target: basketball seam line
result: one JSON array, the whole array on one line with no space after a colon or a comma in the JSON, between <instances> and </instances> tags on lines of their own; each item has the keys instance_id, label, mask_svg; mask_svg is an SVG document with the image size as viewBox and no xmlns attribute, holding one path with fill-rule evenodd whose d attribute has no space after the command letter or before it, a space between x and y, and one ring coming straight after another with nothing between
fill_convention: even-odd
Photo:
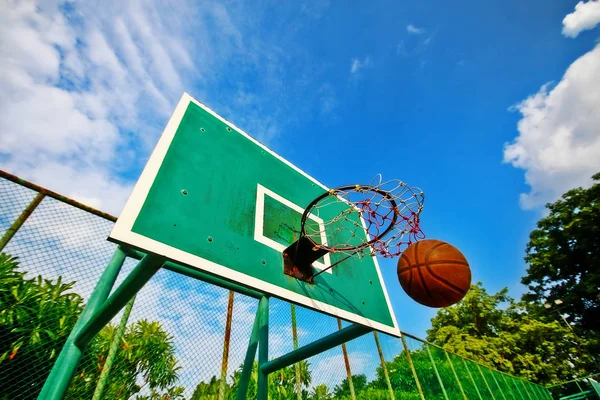
<instances>
[{"instance_id":1,"label":"basketball seam line","mask_svg":"<svg viewBox=\"0 0 600 400\"><path fill-rule=\"evenodd\" d=\"M430 267L428 261L428 259L433 250L434 250L446 244L447 243L439 243L431 248L427 253L425 256L425 260L424 265L428 272L436 278L442 283L443 283L448 287L456 291L460 294L464 294L464 292L459 288L434 272Z\"/></svg>"},{"instance_id":2,"label":"basketball seam line","mask_svg":"<svg viewBox=\"0 0 600 400\"><path fill-rule=\"evenodd\" d=\"M433 297L428 287L422 274L421 269L417 269L417 271L421 284L427 295L432 301L434 301ZM419 253L418 252L418 245L421 243L419 242L418 241L415 247L415 260L417 263L419 262L418 257Z\"/></svg>"},{"instance_id":3,"label":"basketball seam line","mask_svg":"<svg viewBox=\"0 0 600 400\"><path fill-rule=\"evenodd\" d=\"M466 262L458 261L450 261L452 262L446 261L433 261L431 262L412 265L401 269L400 273L402 273L406 271L420 267L429 265L448 264L456 264L466 266L468 267L470 265Z\"/></svg>"}]
</instances>

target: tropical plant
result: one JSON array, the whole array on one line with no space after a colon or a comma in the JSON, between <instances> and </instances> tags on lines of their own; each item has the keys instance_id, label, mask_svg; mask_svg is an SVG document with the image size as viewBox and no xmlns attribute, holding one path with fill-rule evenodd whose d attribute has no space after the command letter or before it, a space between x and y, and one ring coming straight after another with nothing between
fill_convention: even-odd
<instances>
[{"instance_id":1,"label":"tropical plant","mask_svg":"<svg viewBox=\"0 0 600 400\"><path fill-rule=\"evenodd\" d=\"M18 393L21 399L33 399L37 397L57 357L82 309L82 297L71 292L74 282L64 284L59 276L56 283L38 276L27 280L25 272L18 272L18 259L3 253L0 256L0 376L8 377L3 384L2 394Z\"/></svg>"},{"instance_id":2,"label":"tropical plant","mask_svg":"<svg viewBox=\"0 0 600 400\"><path fill-rule=\"evenodd\" d=\"M54 282L39 276L28 279L25 272L18 271L19 265L17 259L6 254L0 254L0 374L2 381L1 399L9 398L32 399L37 397L59 354L83 308L82 297L72 291L75 282L63 283L61 276ZM141 320L131 325L125 332L102 398L130 398L145 388L149 395L141 398L148 399L168 398L173 399L182 398L183 388L176 385L178 368L171 336L156 322ZM94 391L114 334L115 326L108 324L89 344L72 383L69 388L69 396L73 398L88 398Z\"/></svg>"}]
</instances>

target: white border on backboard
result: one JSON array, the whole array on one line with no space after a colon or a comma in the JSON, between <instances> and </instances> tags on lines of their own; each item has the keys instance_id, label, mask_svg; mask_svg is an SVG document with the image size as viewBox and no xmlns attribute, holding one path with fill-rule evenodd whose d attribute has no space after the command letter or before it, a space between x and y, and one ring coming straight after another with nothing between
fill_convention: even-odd
<instances>
[{"instance_id":1,"label":"white border on backboard","mask_svg":"<svg viewBox=\"0 0 600 400\"><path fill-rule=\"evenodd\" d=\"M305 210L294 203L270 190L260 184L257 184L257 194L255 216L255 222L254 239L263 244L280 252L282 252L288 247L264 236L264 231L263 227L264 219L264 199L266 195L274 199L302 215ZM321 236L321 243L327 245L325 234L325 229L324 220L311 213L307 217L319 224ZM328 252L323 258L325 263L316 261L311 265L318 269L323 270L331 265L330 255ZM332 274L331 269L324 272Z\"/></svg>"},{"instance_id":2,"label":"white border on backboard","mask_svg":"<svg viewBox=\"0 0 600 400\"><path fill-rule=\"evenodd\" d=\"M112 230L109 236L111 240L131 245L146 251L161 255L176 262L184 264L253 288L259 291L271 294L288 301L339 317L346 320L370 327L376 330L396 336L401 335L376 257L373 260L393 323L392 327L330 305L231 269L206 259L188 253L173 247L133 232L132 227L143 205L175 134L188 106L192 102L212 115L273 156L325 190L328 188L238 128L215 113L211 109L195 100L189 94L184 93L148 161L126 204Z\"/></svg>"}]
</instances>

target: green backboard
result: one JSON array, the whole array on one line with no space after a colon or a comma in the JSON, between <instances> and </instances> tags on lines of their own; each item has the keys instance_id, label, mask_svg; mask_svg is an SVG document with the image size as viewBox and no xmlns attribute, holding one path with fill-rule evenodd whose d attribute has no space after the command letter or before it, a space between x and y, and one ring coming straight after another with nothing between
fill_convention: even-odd
<instances>
[{"instance_id":1,"label":"green backboard","mask_svg":"<svg viewBox=\"0 0 600 400\"><path fill-rule=\"evenodd\" d=\"M288 301L398 336L400 333L376 259L370 256L350 258L316 277L314 285L284 275L282 251L297 239L304 207L327 188L188 95L184 94L162 135L116 224L109 238L116 242L130 245L144 251L162 255L174 261L244 285ZM343 256L330 252L312 265L318 270L326 268ZM321 225L326 215L310 215L308 223ZM320 239L326 244L327 236Z\"/></svg>"}]
</instances>

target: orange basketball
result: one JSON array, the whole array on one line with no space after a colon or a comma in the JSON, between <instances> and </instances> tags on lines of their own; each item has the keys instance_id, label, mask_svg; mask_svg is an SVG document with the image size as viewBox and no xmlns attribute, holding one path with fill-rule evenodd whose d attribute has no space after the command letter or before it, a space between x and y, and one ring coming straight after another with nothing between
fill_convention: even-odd
<instances>
[{"instance_id":1,"label":"orange basketball","mask_svg":"<svg viewBox=\"0 0 600 400\"><path fill-rule=\"evenodd\" d=\"M469 265L463 254L453 246L445 242L437 240L423 240L410 246L402 253L397 265L397 272L400 283L405 292L415 301L426 306L438 308L452 305L463 299L470 287L471 279L471 273Z\"/></svg>"}]
</instances>

